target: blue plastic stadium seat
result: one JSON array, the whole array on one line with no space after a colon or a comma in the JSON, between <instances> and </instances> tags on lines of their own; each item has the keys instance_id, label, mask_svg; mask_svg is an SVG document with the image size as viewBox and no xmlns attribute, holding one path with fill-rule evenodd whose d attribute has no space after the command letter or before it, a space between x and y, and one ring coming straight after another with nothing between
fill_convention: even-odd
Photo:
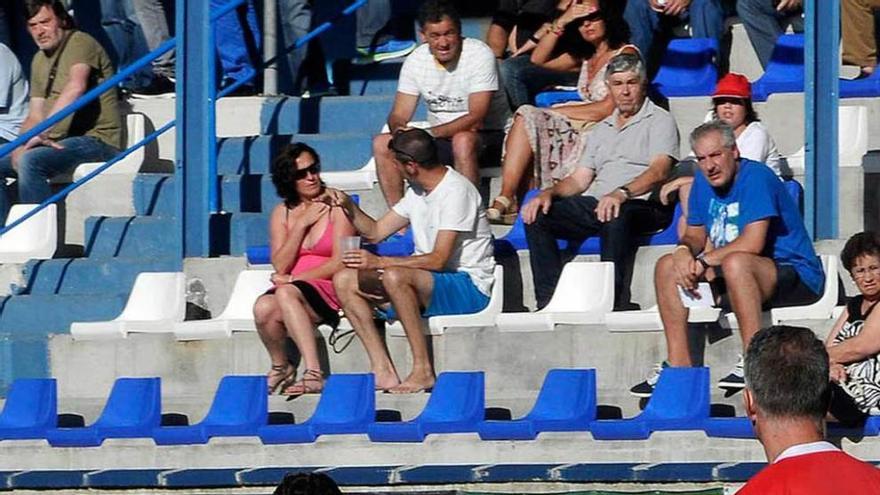
<instances>
[{"instance_id":1,"label":"blue plastic stadium seat","mask_svg":"<svg viewBox=\"0 0 880 495\"><path fill-rule=\"evenodd\" d=\"M766 101L771 93L792 93L803 92L804 88L804 34L783 34L777 40L776 44L763 76L752 83L752 101Z\"/></svg>"},{"instance_id":2,"label":"blue plastic stadium seat","mask_svg":"<svg viewBox=\"0 0 880 495\"><path fill-rule=\"evenodd\" d=\"M535 98L535 106L543 108L550 107L555 104L573 101L582 101L582 98L576 90L555 90L538 93Z\"/></svg>"},{"instance_id":3,"label":"blue plastic stadium seat","mask_svg":"<svg viewBox=\"0 0 880 495\"><path fill-rule=\"evenodd\" d=\"M718 77L717 68L715 62L719 50L717 40L710 38L683 38L671 40L663 55L660 67L652 83L654 90L666 97L710 96L714 91Z\"/></svg>"},{"instance_id":4,"label":"blue plastic stadium seat","mask_svg":"<svg viewBox=\"0 0 880 495\"><path fill-rule=\"evenodd\" d=\"M12 384L7 395L0 418L0 440L11 439L39 439L44 438L47 430L57 427L57 385L55 379L17 379Z\"/></svg>"},{"instance_id":5,"label":"blue plastic stadium seat","mask_svg":"<svg viewBox=\"0 0 880 495\"><path fill-rule=\"evenodd\" d=\"M47 431L46 437L51 446L79 447L96 446L101 445L106 438L150 438L153 430L161 424L161 380L157 377L150 378L119 378L115 382L103 411L97 421L88 427L78 428L58 428Z\"/></svg>"},{"instance_id":6,"label":"blue plastic stadium seat","mask_svg":"<svg viewBox=\"0 0 880 495\"><path fill-rule=\"evenodd\" d=\"M153 429L152 434L155 443L159 445L194 444L203 444L208 442L209 438L216 436L256 436L260 427L268 423L268 393L265 376L225 376L221 380L210 409L208 413L200 423L188 426L166 426Z\"/></svg>"},{"instance_id":7,"label":"blue plastic stadium seat","mask_svg":"<svg viewBox=\"0 0 880 495\"><path fill-rule=\"evenodd\" d=\"M443 372L438 377L424 410L414 420L399 422L377 422L368 426L368 437L375 442L422 442L429 433L451 433L476 432L479 424L484 419L485 393L483 372Z\"/></svg>"},{"instance_id":8,"label":"blue plastic stadium seat","mask_svg":"<svg viewBox=\"0 0 880 495\"><path fill-rule=\"evenodd\" d=\"M511 228L505 236L494 241L495 254L510 254L518 250L528 249L528 245L525 232L525 225L522 218L520 210ZM676 244L678 240L677 222L681 215L681 208L677 203L671 224L658 233L644 236L639 239L639 245L659 245ZM580 244L575 251L578 254L586 255L591 254L600 254L601 249L599 236L592 236ZM523 206L540 193L539 189L532 189L525 194L522 204ZM568 249L569 241L558 240L559 249Z\"/></svg>"},{"instance_id":9,"label":"blue plastic stadium seat","mask_svg":"<svg viewBox=\"0 0 880 495\"><path fill-rule=\"evenodd\" d=\"M644 411L634 418L619 420L602 420L591 422L590 429L595 439L612 440L647 439L655 431L700 429L709 416L710 406L709 381L709 369L705 367L693 367L683 368L676 367L664 369L654 391Z\"/></svg>"},{"instance_id":10,"label":"blue plastic stadium seat","mask_svg":"<svg viewBox=\"0 0 880 495\"><path fill-rule=\"evenodd\" d=\"M733 438L755 438L755 434L750 420L746 417L727 417L723 418L710 418L705 421L703 429L709 437Z\"/></svg>"},{"instance_id":11,"label":"blue plastic stadium seat","mask_svg":"<svg viewBox=\"0 0 880 495\"><path fill-rule=\"evenodd\" d=\"M880 71L875 71L872 75L866 78L853 80L847 80L841 79L839 82L839 93L841 98L872 97L880 96Z\"/></svg>"},{"instance_id":12,"label":"blue plastic stadium seat","mask_svg":"<svg viewBox=\"0 0 880 495\"><path fill-rule=\"evenodd\" d=\"M482 440L534 440L538 433L545 431L586 431L590 423L596 419L597 400L596 395L596 369L553 369L548 372L534 406L528 414L520 419L509 421L487 420L479 424L478 432Z\"/></svg>"},{"instance_id":13,"label":"blue plastic stadium seat","mask_svg":"<svg viewBox=\"0 0 880 495\"><path fill-rule=\"evenodd\" d=\"M368 426L375 420L375 383L373 374L332 374L328 378L314 413L310 418L301 424L289 425L267 425L259 428L259 436L264 444L297 443L305 443L314 442L321 434L345 434L366 433Z\"/></svg>"}]
</instances>

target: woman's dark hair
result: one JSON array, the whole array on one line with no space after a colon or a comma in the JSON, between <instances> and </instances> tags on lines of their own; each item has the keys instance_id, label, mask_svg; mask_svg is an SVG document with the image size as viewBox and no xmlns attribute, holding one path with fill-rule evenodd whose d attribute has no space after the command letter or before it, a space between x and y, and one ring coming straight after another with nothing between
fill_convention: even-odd
<instances>
[{"instance_id":1,"label":"woman's dark hair","mask_svg":"<svg viewBox=\"0 0 880 495\"><path fill-rule=\"evenodd\" d=\"M844 267L847 271L851 271L856 259L862 256L869 255L880 257L880 236L876 232L868 231L855 234L847 240L840 255L841 261Z\"/></svg>"},{"instance_id":2,"label":"woman's dark hair","mask_svg":"<svg viewBox=\"0 0 880 495\"><path fill-rule=\"evenodd\" d=\"M24 4L25 18L26 21L34 17L44 7L50 8L59 19L63 29L71 29L75 28L75 22L66 9L63 3L59 0L25 0Z\"/></svg>"},{"instance_id":3,"label":"woman's dark hair","mask_svg":"<svg viewBox=\"0 0 880 495\"><path fill-rule=\"evenodd\" d=\"M615 50L629 42L631 33L629 27L623 16L623 8L619 0L598 0L598 8L605 26L605 36L610 49ZM577 57L588 59L595 53L595 47L583 40L578 30L582 23L582 18L568 24L563 35L563 40L568 52Z\"/></svg>"},{"instance_id":4,"label":"woman's dark hair","mask_svg":"<svg viewBox=\"0 0 880 495\"><path fill-rule=\"evenodd\" d=\"M299 203L300 199L296 190L296 173L297 169L295 161L302 153L310 153L314 158L316 163L320 163L320 158L316 151L306 143L296 142L284 146L272 164L271 169L271 177L277 193L282 199L288 208L293 208Z\"/></svg>"},{"instance_id":5,"label":"woman's dark hair","mask_svg":"<svg viewBox=\"0 0 880 495\"><path fill-rule=\"evenodd\" d=\"M753 122L760 121L760 119L754 107L751 99L741 99L746 110L745 123L749 124ZM713 118L718 119L716 108L717 106L713 100L712 108Z\"/></svg>"},{"instance_id":6,"label":"woman's dark hair","mask_svg":"<svg viewBox=\"0 0 880 495\"><path fill-rule=\"evenodd\" d=\"M297 473L286 475L283 480L276 488L272 495L342 495L335 481L327 475L322 473Z\"/></svg>"}]
</instances>

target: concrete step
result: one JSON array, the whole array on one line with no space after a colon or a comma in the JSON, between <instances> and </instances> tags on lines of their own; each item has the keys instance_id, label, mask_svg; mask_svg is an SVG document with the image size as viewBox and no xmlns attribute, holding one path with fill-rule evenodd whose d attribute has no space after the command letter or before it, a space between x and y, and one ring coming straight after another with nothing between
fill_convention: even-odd
<instances>
[{"instance_id":1,"label":"concrete step","mask_svg":"<svg viewBox=\"0 0 880 495\"><path fill-rule=\"evenodd\" d=\"M137 258L95 258L59 259L29 262L24 269L25 286L20 288L21 294L38 295L98 295L108 293L129 292L138 273L145 272L176 271L180 263L172 258Z\"/></svg>"},{"instance_id":2,"label":"concrete step","mask_svg":"<svg viewBox=\"0 0 880 495\"><path fill-rule=\"evenodd\" d=\"M33 334L68 333L70 323L74 321L97 321L113 319L120 314L128 297L127 291L86 294L43 294L14 296L7 299L0 314L0 332L26 333Z\"/></svg>"},{"instance_id":3,"label":"concrete step","mask_svg":"<svg viewBox=\"0 0 880 495\"><path fill-rule=\"evenodd\" d=\"M151 258L180 256L180 248L175 240L179 237L175 229L175 220L168 216L134 216L132 217L90 217L86 223L86 241L85 252L88 257L96 258L119 257Z\"/></svg>"},{"instance_id":4,"label":"concrete step","mask_svg":"<svg viewBox=\"0 0 880 495\"><path fill-rule=\"evenodd\" d=\"M177 200L175 191L174 174L146 173L140 173L135 179L133 186L133 198L136 215L141 216L153 215L172 216L177 213Z\"/></svg>"},{"instance_id":5,"label":"concrete step","mask_svg":"<svg viewBox=\"0 0 880 495\"><path fill-rule=\"evenodd\" d=\"M248 246L266 244L269 238L268 226L269 212L264 213L257 213L249 212L232 214L230 222L230 255L237 256L243 256Z\"/></svg>"}]
</instances>

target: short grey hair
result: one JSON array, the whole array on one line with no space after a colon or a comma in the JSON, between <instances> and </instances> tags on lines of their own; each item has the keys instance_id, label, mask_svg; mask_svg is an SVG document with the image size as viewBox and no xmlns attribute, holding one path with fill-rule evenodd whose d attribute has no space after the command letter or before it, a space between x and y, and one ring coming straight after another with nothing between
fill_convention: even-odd
<instances>
[{"instance_id":1,"label":"short grey hair","mask_svg":"<svg viewBox=\"0 0 880 495\"><path fill-rule=\"evenodd\" d=\"M732 149L736 144L736 139L733 128L725 122L718 120L712 120L702 124L693 130L690 135L689 140L692 150L696 142L708 134L715 132L721 133L722 143L725 148Z\"/></svg>"},{"instance_id":2,"label":"short grey hair","mask_svg":"<svg viewBox=\"0 0 880 495\"><path fill-rule=\"evenodd\" d=\"M635 53L621 53L611 58L607 64L605 79L606 81L610 80L611 76L618 73L633 72L637 74L639 78L643 83L647 83L647 77L645 65L639 55Z\"/></svg>"}]
</instances>

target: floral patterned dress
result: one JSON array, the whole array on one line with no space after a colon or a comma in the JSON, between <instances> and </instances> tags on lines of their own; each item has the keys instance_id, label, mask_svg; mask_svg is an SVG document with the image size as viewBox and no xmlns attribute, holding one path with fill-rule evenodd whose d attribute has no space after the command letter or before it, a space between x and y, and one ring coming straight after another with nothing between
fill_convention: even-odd
<instances>
[{"instance_id":1,"label":"floral patterned dress","mask_svg":"<svg viewBox=\"0 0 880 495\"><path fill-rule=\"evenodd\" d=\"M850 363L845 366L848 378L841 386L853 399L859 409L866 413L870 414L872 409L880 406L880 355L875 355L861 361ZM863 315L861 309L863 300L862 296L857 296L850 299L847 305L848 319L833 340L834 345L859 335L868 316L877 304L871 305Z\"/></svg>"},{"instance_id":2,"label":"floral patterned dress","mask_svg":"<svg viewBox=\"0 0 880 495\"><path fill-rule=\"evenodd\" d=\"M516 112L522 118L533 155L535 179L538 187L547 188L566 177L572 172L586 145L586 131L594 122L571 119L550 108L540 108L529 105L523 105ZM605 83L607 64L598 69L590 80L590 62L587 60L582 63L577 87L579 95L585 103L600 102L608 96L608 89ZM628 48L635 49L635 45L625 45L614 52L609 59Z\"/></svg>"}]
</instances>

